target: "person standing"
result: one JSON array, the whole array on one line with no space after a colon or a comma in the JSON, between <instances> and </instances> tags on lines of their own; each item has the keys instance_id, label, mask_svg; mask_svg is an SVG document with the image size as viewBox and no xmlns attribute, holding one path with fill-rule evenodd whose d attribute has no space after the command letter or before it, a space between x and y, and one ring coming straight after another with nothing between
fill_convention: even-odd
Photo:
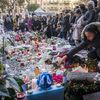
<instances>
[{"instance_id":1,"label":"person standing","mask_svg":"<svg viewBox=\"0 0 100 100\"><path fill-rule=\"evenodd\" d=\"M19 30L21 30L21 32L25 32L25 25L24 20L20 14L19 17L18 22Z\"/></svg>"},{"instance_id":2,"label":"person standing","mask_svg":"<svg viewBox=\"0 0 100 100\"><path fill-rule=\"evenodd\" d=\"M74 23L73 28L73 33L72 37L76 46L79 45L79 44L81 40L81 34L83 27L82 25L83 21L83 17L81 13L81 11L82 10L78 9L75 11L76 19L76 23Z\"/></svg>"},{"instance_id":3,"label":"person standing","mask_svg":"<svg viewBox=\"0 0 100 100\"><path fill-rule=\"evenodd\" d=\"M97 6L95 10L96 10L96 21L99 22L100 22L100 2L99 0Z\"/></svg>"},{"instance_id":4,"label":"person standing","mask_svg":"<svg viewBox=\"0 0 100 100\"><path fill-rule=\"evenodd\" d=\"M0 33L1 35L4 31L4 21L2 16L0 12Z\"/></svg>"},{"instance_id":5,"label":"person standing","mask_svg":"<svg viewBox=\"0 0 100 100\"><path fill-rule=\"evenodd\" d=\"M87 11L87 9L85 5L84 4L80 4L79 6L81 11L81 14L84 15L85 15L85 14Z\"/></svg>"},{"instance_id":6,"label":"person standing","mask_svg":"<svg viewBox=\"0 0 100 100\"><path fill-rule=\"evenodd\" d=\"M70 28L70 15L68 10L67 9L64 13L64 16L61 23L62 28L61 29L61 36L59 37L66 39L68 38L68 36Z\"/></svg>"},{"instance_id":7,"label":"person standing","mask_svg":"<svg viewBox=\"0 0 100 100\"><path fill-rule=\"evenodd\" d=\"M13 20L10 15L7 15L4 21L4 25L6 30L9 31L13 31Z\"/></svg>"},{"instance_id":8,"label":"person standing","mask_svg":"<svg viewBox=\"0 0 100 100\"><path fill-rule=\"evenodd\" d=\"M29 26L28 28L29 24L28 26L29 22L29 18L28 15L25 15L24 23L25 25L25 31L29 31Z\"/></svg>"},{"instance_id":9,"label":"person standing","mask_svg":"<svg viewBox=\"0 0 100 100\"><path fill-rule=\"evenodd\" d=\"M95 10L95 6L93 1L89 1L87 4L88 9L85 15L84 16L84 26L85 26L91 23L91 22L95 22L96 20L95 16L96 16Z\"/></svg>"}]
</instances>

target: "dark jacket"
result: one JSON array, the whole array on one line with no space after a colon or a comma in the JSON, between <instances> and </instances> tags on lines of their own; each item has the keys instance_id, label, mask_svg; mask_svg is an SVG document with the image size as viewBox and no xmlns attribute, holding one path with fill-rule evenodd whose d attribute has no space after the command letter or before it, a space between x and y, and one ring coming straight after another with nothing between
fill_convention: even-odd
<instances>
[{"instance_id":1,"label":"dark jacket","mask_svg":"<svg viewBox=\"0 0 100 100\"><path fill-rule=\"evenodd\" d=\"M62 28L63 32L65 32L69 31L70 27L70 15L67 15L63 18L62 23Z\"/></svg>"},{"instance_id":2,"label":"dark jacket","mask_svg":"<svg viewBox=\"0 0 100 100\"><path fill-rule=\"evenodd\" d=\"M83 35L83 40L81 44L70 51L67 55L69 58L73 57L73 55L74 55L83 49L87 48L88 46L91 47L95 47L96 49L100 49L100 23L98 22L94 22L90 24L85 27L82 33ZM94 33L96 37L95 38L92 42L88 41L85 36L85 34L84 34L87 27L87 26L92 25L92 24L96 26L98 30L98 32L96 33Z\"/></svg>"},{"instance_id":3,"label":"dark jacket","mask_svg":"<svg viewBox=\"0 0 100 100\"><path fill-rule=\"evenodd\" d=\"M81 9L82 16L83 15L87 12L87 9Z\"/></svg>"},{"instance_id":4,"label":"dark jacket","mask_svg":"<svg viewBox=\"0 0 100 100\"><path fill-rule=\"evenodd\" d=\"M96 12L96 21L100 22L100 8L97 7L95 10Z\"/></svg>"},{"instance_id":5,"label":"dark jacket","mask_svg":"<svg viewBox=\"0 0 100 100\"><path fill-rule=\"evenodd\" d=\"M13 31L13 21L11 17L7 17L4 22L4 25L7 31Z\"/></svg>"},{"instance_id":6,"label":"dark jacket","mask_svg":"<svg viewBox=\"0 0 100 100\"><path fill-rule=\"evenodd\" d=\"M95 22L96 18L95 20L95 10L93 8L92 10L88 10L85 15L84 17L84 21L85 21L84 25L87 25L91 23L91 22Z\"/></svg>"}]
</instances>

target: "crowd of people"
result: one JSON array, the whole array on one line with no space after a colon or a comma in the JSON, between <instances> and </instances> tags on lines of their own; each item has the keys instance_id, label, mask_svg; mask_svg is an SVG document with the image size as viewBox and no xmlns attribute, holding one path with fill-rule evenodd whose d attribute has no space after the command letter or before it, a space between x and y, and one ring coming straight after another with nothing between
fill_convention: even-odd
<instances>
[{"instance_id":1,"label":"crowd of people","mask_svg":"<svg viewBox=\"0 0 100 100\"><path fill-rule=\"evenodd\" d=\"M96 2L93 1L95 0L89 0L91 1L87 2L87 7L85 4L81 4L78 6L76 6L74 10L65 9L59 14L58 14L51 16L37 16L33 13L31 16L25 15L25 18L22 17L22 15L17 15L15 19L13 19L13 17L9 15L3 17L5 31L14 31L23 33L25 32L29 32L31 33L32 31L37 32L43 33L44 36L48 38L51 38L52 36L61 38L67 40L68 40L71 45L73 44L76 47L71 50L63 53L63 57L62 55L61 58L58 56L56 56L60 59L57 61L58 65L61 65L62 63L66 65L69 63L65 63L71 60L74 56L76 54L80 51L84 49L88 51L87 59L91 58L92 60L97 59L99 63L100 59L100 1ZM38 48L38 45L36 45L36 48ZM24 42L22 41L22 43L26 43ZM17 39L18 41L20 40L18 39ZM37 44L36 42L35 44ZM55 47L54 48L55 50ZM38 53L38 50L37 51Z\"/></svg>"},{"instance_id":2,"label":"crowd of people","mask_svg":"<svg viewBox=\"0 0 100 100\"><path fill-rule=\"evenodd\" d=\"M100 1L96 2L93 1L95 0L90 0L87 4L87 6L83 4L80 4L78 7L77 5L73 11L68 9L63 10L60 14L58 14L51 16L37 16L33 13L31 16L25 15L25 17L24 19L20 13L20 15L16 15L16 17L14 20L11 15L7 15L3 17L5 30L8 31L19 31L19 30L23 32L28 31L36 31L45 33L48 38L51 38L53 36L62 38L67 39L74 42L75 45L78 45L81 41L81 35L83 28L87 25L92 22L100 22Z\"/></svg>"}]
</instances>

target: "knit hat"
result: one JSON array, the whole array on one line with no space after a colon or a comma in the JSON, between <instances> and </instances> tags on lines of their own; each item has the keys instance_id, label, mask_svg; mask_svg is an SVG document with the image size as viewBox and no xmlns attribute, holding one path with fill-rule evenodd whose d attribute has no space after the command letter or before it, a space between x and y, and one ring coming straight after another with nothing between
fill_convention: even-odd
<instances>
[{"instance_id":1,"label":"knit hat","mask_svg":"<svg viewBox=\"0 0 100 100\"><path fill-rule=\"evenodd\" d=\"M100 0L92 0L94 3L96 8L97 5L97 2Z\"/></svg>"},{"instance_id":2,"label":"knit hat","mask_svg":"<svg viewBox=\"0 0 100 100\"><path fill-rule=\"evenodd\" d=\"M93 1L91 0L87 2L88 9L90 9L90 10L96 7L95 6L95 5Z\"/></svg>"}]
</instances>

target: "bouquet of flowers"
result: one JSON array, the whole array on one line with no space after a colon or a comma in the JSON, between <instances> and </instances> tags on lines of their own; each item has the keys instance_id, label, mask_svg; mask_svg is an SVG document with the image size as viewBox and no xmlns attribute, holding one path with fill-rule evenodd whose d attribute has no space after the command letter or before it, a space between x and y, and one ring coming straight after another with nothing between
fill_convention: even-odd
<instances>
[{"instance_id":1,"label":"bouquet of flowers","mask_svg":"<svg viewBox=\"0 0 100 100\"><path fill-rule=\"evenodd\" d=\"M91 93L99 92L100 91L100 83L96 83L96 82L89 82L89 81L85 80L84 81L80 81L78 80L77 82L76 80L71 81L68 84L65 84L65 95L66 95L66 97L68 97L71 98L72 96L79 97L84 95L91 94ZM78 100L78 99L75 99L75 98L74 99L70 99L70 100ZM80 100L80 99L79 100ZM82 100L82 99L81 99Z\"/></svg>"},{"instance_id":2,"label":"bouquet of flowers","mask_svg":"<svg viewBox=\"0 0 100 100\"><path fill-rule=\"evenodd\" d=\"M88 58L86 62L85 60L85 63L90 73L91 72L96 72L97 70L98 63L97 59L94 59Z\"/></svg>"}]
</instances>

